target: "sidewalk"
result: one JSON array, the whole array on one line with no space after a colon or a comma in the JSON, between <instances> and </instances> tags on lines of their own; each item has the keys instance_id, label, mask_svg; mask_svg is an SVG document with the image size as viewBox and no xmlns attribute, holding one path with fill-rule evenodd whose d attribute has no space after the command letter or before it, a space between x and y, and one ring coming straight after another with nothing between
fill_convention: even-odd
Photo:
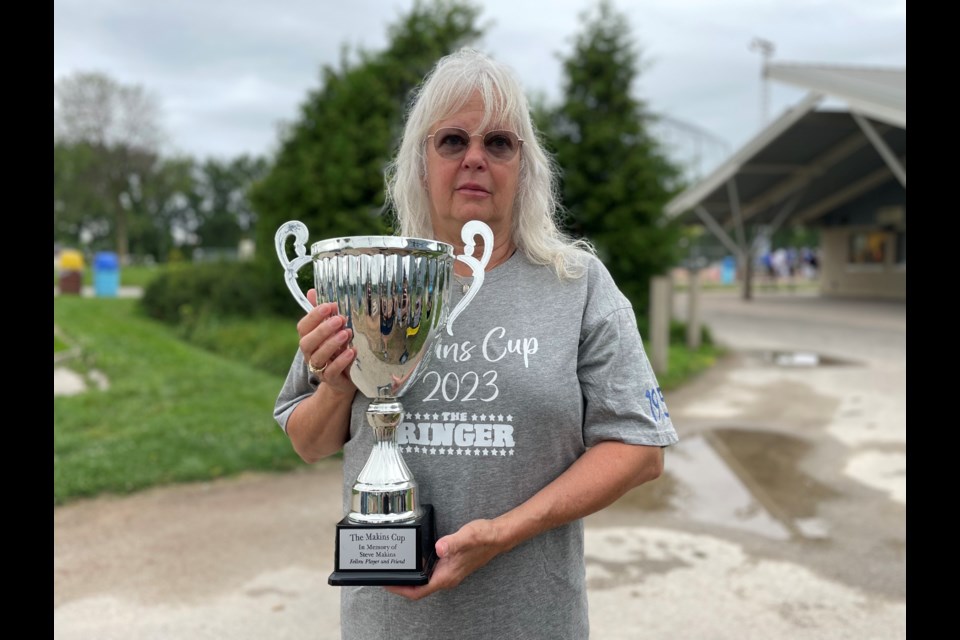
<instances>
[{"instance_id":1,"label":"sidewalk","mask_svg":"<svg viewBox=\"0 0 960 640\"><path fill-rule=\"evenodd\" d=\"M666 397L682 442L667 451L665 475L586 519L586 551L592 633L596 639L898 639L906 637L905 307L901 304L831 302L808 297L764 297L747 304L725 294L703 296L702 307L716 338L734 349L733 355L704 376ZM101 498L54 509L54 635L65 640L124 638L338 639L338 590L325 584L332 567L334 523L340 518L340 463L327 461L291 474L261 475L149 491L125 498ZM826 357L819 366L779 366L767 357L771 351L811 349Z\"/></svg>"}]
</instances>

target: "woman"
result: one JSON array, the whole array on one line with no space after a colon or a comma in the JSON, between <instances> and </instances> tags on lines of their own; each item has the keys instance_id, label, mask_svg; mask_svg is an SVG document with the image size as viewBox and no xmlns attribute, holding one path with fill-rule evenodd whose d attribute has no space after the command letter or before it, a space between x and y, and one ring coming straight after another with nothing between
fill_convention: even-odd
<instances>
[{"instance_id":1,"label":"woman","mask_svg":"<svg viewBox=\"0 0 960 640\"><path fill-rule=\"evenodd\" d=\"M446 345L403 400L406 413L397 439L421 492L421 503L434 505L437 520L439 561L428 584L420 587L342 587L343 638L584 638L588 636L582 518L612 503L630 489L661 475L664 448L678 440L637 330L633 309L585 243L568 239L557 227L556 173L538 141L520 85L507 69L474 50L464 50L440 60L422 85L407 119L401 147L387 179L388 196L398 216L400 235L439 239L464 252L459 230L469 220L482 220L494 231L494 245L483 285L456 323L454 344ZM351 336L333 303L318 306L299 322L300 347L274 412L302 459L312 462L343 449L345 510L352 485L369 454L374 439L363 415L368 403L346 376L356 352L345 346ZM457 261L455 271L466 289L468 271ZM454 287L454 304L464 293Z\"/></svg>"}]
</instances>

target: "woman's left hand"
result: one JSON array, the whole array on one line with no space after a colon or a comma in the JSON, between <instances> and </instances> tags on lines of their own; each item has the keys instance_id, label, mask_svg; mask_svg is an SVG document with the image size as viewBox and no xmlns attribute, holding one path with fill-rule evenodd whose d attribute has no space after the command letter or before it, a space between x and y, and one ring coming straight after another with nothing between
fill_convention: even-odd
<instances>
[{"instance_id":1,"label":"woman's left hand","mask_svg":"<svg viewBox=\"0 0 960 640\"><path fill-rule=\"evenodd\" d=\"M454 588L475 571L486 564L502 551L497 527L492 520L476 520L466 524L457 532L440 538L436 543L436 548L439 559L428 584L420 586L396 586L384 587L388 591L412 600L419 600L439 590Z\"/></svg>"}]
</instances>

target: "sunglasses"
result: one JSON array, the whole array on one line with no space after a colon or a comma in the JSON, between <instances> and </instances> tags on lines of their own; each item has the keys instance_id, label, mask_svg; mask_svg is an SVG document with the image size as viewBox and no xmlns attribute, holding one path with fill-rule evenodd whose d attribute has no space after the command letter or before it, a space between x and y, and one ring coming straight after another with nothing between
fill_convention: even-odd
<instances>
[{"instance_id":1,"label":"sunglasses","mask_svg":"<svg viewBox=\"0 0 960 640\"><path fill-rule=\"evenodd\" d=\"M511 160L516 154L523 142L514 132L506 130L493 130L483 134L471 134L462 128L454 127L444 127L427 136L428 140L432 138L434 142L434 148L441 157L447 159L459 159L464 155L470 143L471 137L482 137L483 147L490 158L496 161L503 162Z\"/></svg>"}]
</instances>

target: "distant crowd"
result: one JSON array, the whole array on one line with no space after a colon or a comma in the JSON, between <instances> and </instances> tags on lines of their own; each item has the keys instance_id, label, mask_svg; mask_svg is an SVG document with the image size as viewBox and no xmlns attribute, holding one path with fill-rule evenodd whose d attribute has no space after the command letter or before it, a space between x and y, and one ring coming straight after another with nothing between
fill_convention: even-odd
<instances>
[{"instance_id":1,"label":"distant crowd","mask_svg":"<svg viewBox=\"0 0 960 640\"><path fill-rule=\"evenodd\" d=\"M782 247L771 251L767 251L762 254L760 260L763 272L770 282L775 284L783 280L791 282L798 278L806 280L815 280L819 272L819 261L818 250L807 247L803 247L799 249L792 247L786 248Z\"/></svg>"}]
</instances>

